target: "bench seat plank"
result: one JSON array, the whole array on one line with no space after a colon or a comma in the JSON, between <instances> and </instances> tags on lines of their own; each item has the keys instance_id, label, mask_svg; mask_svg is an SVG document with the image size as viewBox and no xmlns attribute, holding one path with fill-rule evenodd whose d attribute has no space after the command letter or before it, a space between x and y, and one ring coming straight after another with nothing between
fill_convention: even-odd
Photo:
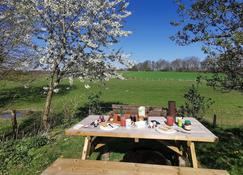
<instances>
[{"instance_id":1,"label":"bench seat plank","mask_svg":"<svg viewBox=\"0 0 243 175\"><path fill-rule=\"evenodd\" d=\"M99 174L106 175L159 175L163 174L164 175L202 175L200 174L207 175L229 175L227 171L222 170L206 169L197 169L185 167L181 167L169 166L160 165L142 164L138 163L116 162L108 161L92 160L70 159L59 158L48 168L41 175L97 175Z\"/></svg>"}]
</instances>

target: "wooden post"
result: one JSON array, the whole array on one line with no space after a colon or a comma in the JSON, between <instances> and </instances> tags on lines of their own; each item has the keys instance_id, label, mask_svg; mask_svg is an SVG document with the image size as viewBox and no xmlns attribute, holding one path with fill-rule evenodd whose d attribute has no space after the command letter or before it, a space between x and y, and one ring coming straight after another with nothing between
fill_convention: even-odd
<instances>
[{"instance_id":1,"label":"wooden post","mask_svg":"<svg viewBox=\"0 0 243 175\"><path fill-rule=\"evenodd\" d=\"M217 118L216 114L214 114L213 119L213 128L215 128L217 124Z\"/></svg>"},{"instance_id":2,"label":"wooden post","mask_svg":"<svg viewBox=\"0 0 243 175\"><path fill-rule=\"evenodd\" d=\"M12 126L13 134L14 138L17 138L17 131L18 127L16 115L16 111L15 110L11 110L11 112L12 118L11 116Z\"/></svg>"}]
</instances>

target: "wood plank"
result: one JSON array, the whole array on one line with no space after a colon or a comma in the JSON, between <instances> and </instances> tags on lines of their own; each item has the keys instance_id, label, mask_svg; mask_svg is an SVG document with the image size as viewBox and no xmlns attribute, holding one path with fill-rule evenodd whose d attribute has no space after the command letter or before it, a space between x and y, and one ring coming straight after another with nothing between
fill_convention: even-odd
<instances>
[{"instance_id":1,"label":"wood plank","mask_svg":"<svg viewBox=\"0 0 243 175\"><path fill-rule=\"evenodd\" d=\"M86 136L88 137L85 137L83 149L81 159L84 160L86 159L89 154L90 149L91 145L91 140L90 136Z\"/></svg>"},{"instance_id":2,"label":"wood plank","mask_svg":"<svg viewBox=\"0 0 243 175\"><path fill-rule=\"evenodd\" d=\"M134 141L135 143L139 143L139 138L135 138Z\"/></svg>"},{"instance_id":3,"label":"wood plank","mask_svg":"<svg viewBox=\"0 0 243 175\"><path fill-rule=\"evenodd\" d=\"M138 113L138 108L142 105L126 105L112 104L112 109L113 111L117 111L118 112L121 108L125 113L129 112L134 114ZM166 111L161 107L157 107L145 106L146 112L148 116L162 116L166 114Z\"/></svg>"},{"instance_id":4,"label":"wood plank","mask_svg":"<svg viewBox=\"0 0 243 175\"><path fill-rule=\"evenodd\" d=\"M103 143L100 143L96 145L94 149L96 150L101 148L102 147L103 147L107 144Z\"/></svg>"},{"instance_id":5,"label":"wood plank","mask_svg":"<svg viewBox=\"0 0 243 175\"><path fill-rule=\"evenodd\" d=\"M173 144L167 141L163 140L159 140L158 142L164 145L168 148L176 153L181 156L183 155L183 152L179 149L177 144L174 142Z\"/></svg>"},{"instance_id":6,"label":"wood plank","mask_svg":"<svg viewBox=\"0 0 243 175\"><path fill-rule=\"evenodd\" d=\"M147 174L152 175L159 175L163 174L170 175L201 175L199 174L208 175L229 175L226 171L222 170L206 169L179 167L159 165L143 164L135 163L117 162L103 161L91 160L69 159L63 159L61 158L56 160L53 164L42 173L42 175L95 175L99 174L106 175L147 175Z\"/></svg>"},{"instance_id":7,"label":"wood plank","mask_svg":"<svg viewBox=\"0 0 243 175\"><path fill-rule=\"evenodd\" d=\"M198 162L196 156L195 147L194 142L190 142L188 143L189 145L190 151L192 162L193 168L198 168Z\"/></svg>"}]
</instances>

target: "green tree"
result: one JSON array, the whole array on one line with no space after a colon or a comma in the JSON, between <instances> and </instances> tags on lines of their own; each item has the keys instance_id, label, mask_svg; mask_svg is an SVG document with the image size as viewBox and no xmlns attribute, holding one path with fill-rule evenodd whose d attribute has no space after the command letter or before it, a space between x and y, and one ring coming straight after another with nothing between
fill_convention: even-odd
<instances>
[{"instance_id":1,"label":"green tree","mask_svg":"<svg viewBox=\"0 0 243 175\"><path fill-rule=\"evenodd\" d=\"M208 79L208 85L229 90L233 89L243 91L243 52L242 48L243 38L243 5L242 1L236 0L197 0L193 1L188 5L179 0L177 1L178 7L178 12L181 18L180 20L171 22L172 25L180 28L179 30L171 39L181 46L199 42L203 43L202 49L212 60L210 63L214 69L213 71L215 74L212 78Z\"/></svg>"}]
</instances>

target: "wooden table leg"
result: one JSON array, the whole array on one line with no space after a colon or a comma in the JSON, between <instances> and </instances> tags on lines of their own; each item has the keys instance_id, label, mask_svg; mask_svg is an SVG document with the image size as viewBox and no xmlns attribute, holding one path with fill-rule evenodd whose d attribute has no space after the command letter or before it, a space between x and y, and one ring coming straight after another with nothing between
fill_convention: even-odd
<instances>
[{"instance_id":1,"label":"wooden table leg","mask_svg":"<svg viewBox=\"0 0 243 175\"><path fill-rule=\"evenodd\" d=\"M139 138L134 138L134 142L137 143L139 143Z\"/></svg>"},{"instance_id":2,"label":"wooden table leg","mask_svg":"<svg viewBox=\"0 0 243 175\"><path fill-rule=\"evenodd\" d=\"M188 142L188 145L190 149L190 151L192 162L193 168L198 168L198 164L196 156L195 147L194 142Z\"/></svg>"},{"instance_id":3,"label":"wooden table leg","mask_svg":"<svg viewBox=\"0 0 243 175\"><path fill-rule=\"evenodd\" d=\"M158 140L158 142L164 145L171 150L181 156L183 155L183 153L180 149L179 145L175 142L171 142L163 140Z\"/></svg>"},{"instance_id":4,"label":"wooden table leg","mask_svg":"<svg viewBox=\"0 0 243 175\"><path fill-rule=\"evenodd\" d=\"M89 136L85 137L84 144L83 148L82 155L81 159L84 160L86 159L89 154L91 145L91 138L92 137Z\"/></svg>"}]
</instances>

